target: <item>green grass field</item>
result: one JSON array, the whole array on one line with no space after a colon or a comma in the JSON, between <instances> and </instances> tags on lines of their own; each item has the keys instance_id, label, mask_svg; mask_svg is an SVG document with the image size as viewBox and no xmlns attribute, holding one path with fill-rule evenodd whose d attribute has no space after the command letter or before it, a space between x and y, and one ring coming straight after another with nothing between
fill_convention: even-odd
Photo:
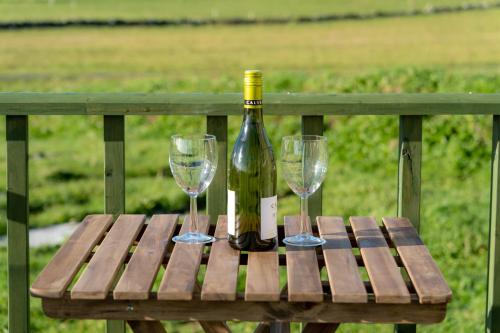
<instances>
[{"instance_id":1,"label":"green grass field","mask_svg":"<svg viewBox=\"0 0 500 333\"><path fill-rule=\"evenodd\" d=\"M237 92L241 90L242 70L256 66L264 71L266 91L279 92L500 92L500 10L445 15L301 25L250 26L245 27L73 29L0 32L0 91L185 92ZM424 118L422 189L422 234L455 293L447 319L442 324L418 328L424 332L482 332L485 304L491 118L476 116ZM30 117L30 224L35 227L79 219L89 212L98 212L103 210L103 167L102 119L98 117L53 117ZM325 130L330 142L330 169L325 185L325 215L390 215L396 212L396 193L398 118L394 117L326 117ZM127 211L151 213L187 210L188 201L171 179L167 162L168 137L175 132L196 132L204 123L203 118L181 117L148 117L130 116L126 121ZM55 321L42 316L38 300L32 299L32 329L37 332L83 332L103 328L103 322ZM300 131L299 118L266 117L266 126L276 151L281 136ZM298 202L279 178L280 216L298 212ZM55 250L49 248L31 250L32 279ZM391 326L344 325L339 332L391 332ZM174 323L168 326L169 332L192 332L195 325ZM231 116L229 136L234 142L241 119ZM4 301L0 306L0 329L6 331L6 305ZM0 248L0 275L6 276L6 250ZM6 299L6 279L0 277L0 298ZM5 171L5 150L0 150L0 174ZM238 332L251 332L252 324L237 324ZM4 212L0 217L0 233L6 233ZM5 212L5 194L0 194L0 210ZM33 2L31 8L46 6L46 2ZM21 14L31 19L35 10ZM0 135L5 135L4 121L0 125ZM417 6L424 2L397 2ZM0 186L5 188L5 178L0 176ZM349 5L342 1L343 9L350 11ZM6 15L22 15L11 10ZM64 5L68 2L56 2L55 7ZM50 14L41 10L40 17Z\"/></svg>"},{"instance_id":2,"label":"green grass field","mask_svg":"<svg viewBox=\"0 0 500 333\"><path fill-rule=\"evenodd\" d=\"M498 58L500 51L500 9L490 11L407 18L381 19L364 22L342 22L321 24L231 27L223 26L196 28L185 27L165 28L87 29L74 28L36 31L2 31L0 49L0 90L16 91L25 90L48 91L240 91L242 70L249 67L258 67L265 71L267 91L336 91L350 89L352 77L369 75L381 71L393 73L397 69L409 70L422 68L441 71L440 75L456 74L473 75L482 74L493 77L499 73ZM453 91L468 89L463 82L447 82L445 89ZM395 92L406 87L388 86L382 91ZM411 85L410 79L398 85ZM420 88L416 86L411 89L415 91Z\"/></svg>"},{"instance_id":3,"label":"green grass field","mask_svg":"<svg viewBox=\"0 0 500 333\"><path fill-rule=\"evenodd\" d=\"M325 1L318 0L302 1L298 0L274 1L255 0L250 2L222 0L172 0L168 1L150 0L143 1L123 0L118 2L111 0L19 0L0 0L1 22L18 21L63 20L84 18L91 19L107 19L120 18L125 19L176 18L229 18L238 17L251 18L274 17L293 17L313 15L356 13L392 12L399 11L423 10L441 6L460 6L464 4L488 4L495 2L492 0L483 1L477 0L434 0L430 1L418 0L377 0L373 1L365 0L351 1L347 0Z\"/></svg>"}]
</instances>

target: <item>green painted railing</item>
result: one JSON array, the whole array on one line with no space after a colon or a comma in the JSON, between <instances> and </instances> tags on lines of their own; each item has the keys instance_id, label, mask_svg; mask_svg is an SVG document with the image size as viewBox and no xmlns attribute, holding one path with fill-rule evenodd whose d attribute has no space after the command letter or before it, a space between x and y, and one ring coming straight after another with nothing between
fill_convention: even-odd
<instances>
[{"instance_id":1,"label":"green painted railing","mask_svg":"<svg viewBox=\"0 0 500 333\"><path fill-rule=\"evenodd\" d=\"M205 115L207 132L217 136L219 151L220 164L207 196L208 215L215 216L226 212L227 136L228 115L241 115L241 94L78 94L0 93L0 115L6 115L7 163L8 272L9 278L9 331L15 333L29 331L29 284L28 229L29 225L28 172L28 116L33 115L102 115L104 126L105 160L104 172L105 190L105 212L117 214L125 211L124 115ZM266 94L266 114L302 116L302 132L306 134L322 134L324 116L335 115L396 115L400 117L398 187L397 191L398 215L409 217L418 229L420 222L420 176L422 152L422 115L461 115L466 114L491 115L493 123L492 142L490 231L486 327L486 332L500 332L500 230L500 116L500 94L307 94ZM318 191L310 200L310 212L312 216L320 215L322 210L322 192ZM109 321L107 327L108 332L124 332L124 323L119 321ZM395 329L399 332L415 332L415 325L398 325Z\"/></svg>"}]
</instances>

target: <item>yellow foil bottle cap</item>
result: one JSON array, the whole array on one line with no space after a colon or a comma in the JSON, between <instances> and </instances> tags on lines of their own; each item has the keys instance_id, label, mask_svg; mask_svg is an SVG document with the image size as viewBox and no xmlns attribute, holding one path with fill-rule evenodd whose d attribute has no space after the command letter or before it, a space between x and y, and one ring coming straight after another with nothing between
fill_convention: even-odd
<instances>
[{"instance_id":1,"label":"yellow foil bottle cap","mask_svg":"<svg viewBox=\"0 0 500 333\"><path fill-rule=\"evenodd\" d=\"M247 85L255 85L262 86L262 72L259 70L245 70L244 75L244 84Z\"/></svg>"},{"instance_id":2,"label":"yellow foil bottle cap","mask_svg":"<svg viewBox=\"0 0 500 333\"><path fill-rule=\"evenodd\" d=\"M244 108L251 108L255 109L258 108L262 108L262 72L259 70L246 70L244 73Z\"/></svg>"}]
</instances>

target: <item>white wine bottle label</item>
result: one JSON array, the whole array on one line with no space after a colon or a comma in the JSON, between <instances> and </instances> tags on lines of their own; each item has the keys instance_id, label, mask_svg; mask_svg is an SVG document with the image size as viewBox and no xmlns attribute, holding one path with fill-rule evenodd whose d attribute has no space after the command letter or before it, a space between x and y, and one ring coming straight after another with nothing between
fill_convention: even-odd
<instances>
[{"instance_id":1,"label":"white wine bottle label","mask_svg":"<svg viewBox=\"0 0 500 333\"><path fill-rule=\"evenodd\" d=\"M235 205L235 191L228 190L228 194L227 217L227 226L228 234L235 236L235 222L236 218Z\"/></svg>"},{"instance_id":2,"label":"white wine bottle label","mask_svg":"<svg viewBox=\"0 0 500 333\"><path fill-rule=\"evenodd\" d=\"M261 198L261 225L260 238L264 240L274 238L277 236L277 196L272 196L274 197Z\"/></svg>"}]
</instances>

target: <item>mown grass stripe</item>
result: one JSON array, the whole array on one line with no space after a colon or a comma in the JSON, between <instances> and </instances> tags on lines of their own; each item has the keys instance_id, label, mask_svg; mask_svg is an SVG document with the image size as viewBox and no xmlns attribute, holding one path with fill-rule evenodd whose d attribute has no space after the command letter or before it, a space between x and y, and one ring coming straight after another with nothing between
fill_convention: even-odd
<instances>
[{"instance_id":1,"label":"mown grass stripe","mask_svg":"<svg viewBox=\"0 0 500 333\"><path fill-rule=\"evenodd\" d=\"M135 27L140 26L144 27L155 26L192 26L225 25L233 26L237 25L292 24L298 24L339 21L354 20L371 20L379 18L389 18L423 16L438 14L442 14L455 13L476 10L484 10L500 8L500 2L493 3L466 3L461 5L451 6L444 6L430 7L422 9L395 11L378 11L371 13L332 13L321 15L304 16L294 17L279 17L247 18L243 17L194 19L195 18L167 19L152 18L150 19L124 19L120 18L98 19L43 20L44 21L18 21L0 22L0 30L46 29L51 28L86 27Z\"/></svg>"}]
</instances>

